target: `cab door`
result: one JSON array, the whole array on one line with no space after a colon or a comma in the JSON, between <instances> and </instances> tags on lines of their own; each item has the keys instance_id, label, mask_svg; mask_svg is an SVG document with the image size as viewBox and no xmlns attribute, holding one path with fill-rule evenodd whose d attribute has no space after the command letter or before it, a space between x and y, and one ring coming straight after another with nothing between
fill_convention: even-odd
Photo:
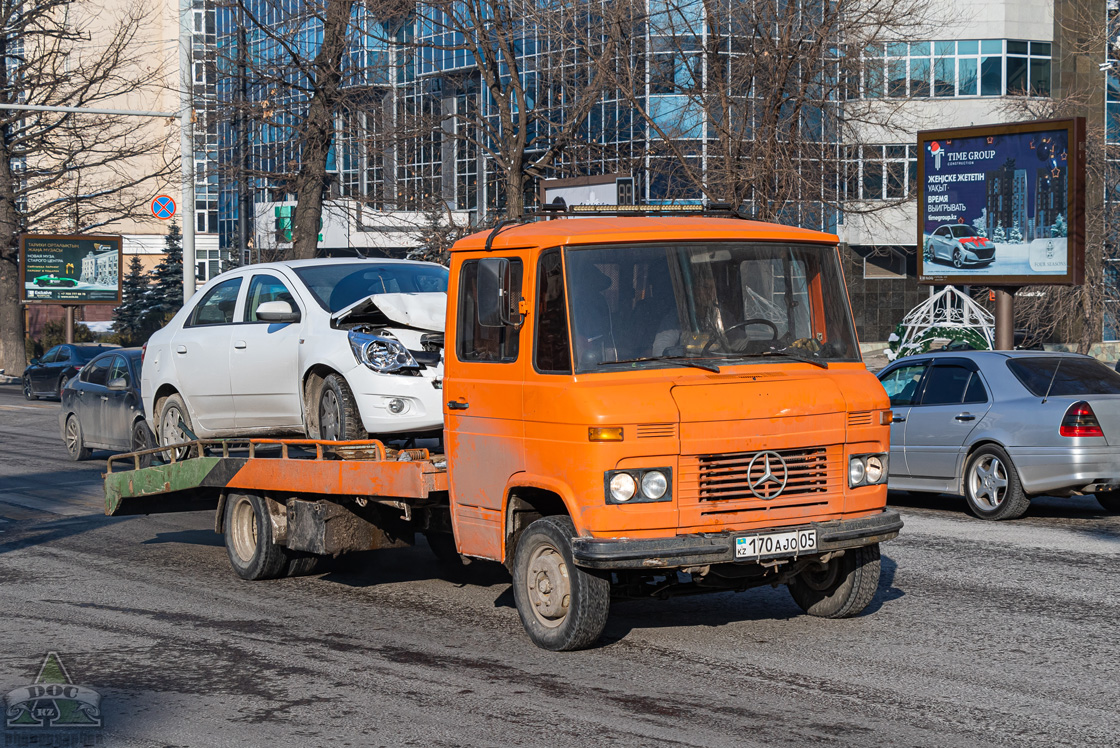
<instances>
[{"instance_id":1,"label":"cab door","mask_svg":"<svg viewBox=\"0 0 1120 748\"><path fill-rule=\"evenodd\" d=\"M482 326L478 316L479 259L469 258L452 267L452 278L458 278L458 288L452 288L449 302L456 311L455 323L448 331L446 376L444 382L446 446L452 469L451 483L452 521L460 553L501 561L504 490L510 477L525 469L523 404L525 360L530 351L523 325ZM521 299L526 257L522 251L486 255L509 260L509 286L514 299Z\"/></svg>"}]
</instances>

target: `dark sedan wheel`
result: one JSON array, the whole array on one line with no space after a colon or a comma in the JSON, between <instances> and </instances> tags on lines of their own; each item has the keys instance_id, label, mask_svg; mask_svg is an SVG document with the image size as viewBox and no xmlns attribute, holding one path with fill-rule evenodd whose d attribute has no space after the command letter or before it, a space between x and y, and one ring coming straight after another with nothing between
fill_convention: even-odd
<instances>
[{"instance_id":1,"label":"dark sedan wheel","mask_svg":"<svg viewBox=\"0 0 1120 748\"><path fill-rule=\"evenodd\" d=\"M57 390L57 396L60 401L62 400L63 392L68 379L65 375L62 375L59 380Z\"/></svg>"},{"instance_id":2,"label":"dark sedan wheel","mask_svg":"<svg viewBox=\"0 0 1120 748\"><path fill-rule=\"evenodd\" d=\"M993 520L1015 519L1026 513L1030 502L1022 487L1018 474L1010 458L1002 448L994 445L986 445L976 450L968 459L965 471L964 490L966 501L971 512L980 519Z\"/></svg>"},{"instance_id":3,"label":"dark sedan wheel","mask_svg":"<svg viewBox=\"0 0 1120 748\"><path fill-rule=\"evenodd\" d=\"M29 400L36 400L38 399L33 392L30 380L26 375L22 379L22 386L25 399Z\"/></svg>"},{"instance_id":4,"label":"dark sedan wheel","mask_svg":"<svg viewBox=\"0 0 1120 748\"><path fill-rule=\"evenodd\" d=\"M952 260L954 267L958 268L958 269L963 267L963 261L962 254L960 249L954 249L953 251Z\"/></svg>"},{"instance_id":5,"label":"dark sedan wheel","mask_svg":"<svg viewBox=\"0 0 1120 748\"><path fill-rule=\"evenodd\" d=\"M137 452L153 448L156 446L154 438L150 430L145 421L141 419L136 421L133 425L130 436L130 451ZM153 454L149 454L139 457L139 467L143 468L148 467L152 464Z\"/></svg>"},{"instance_id":6,"label":"dark sedan wheel","mask_svg":"<svg viewBox=\"0 0 1120 748\"><path fill-rule=\"evenodd\" d=\"M71 460L76 461L89 460L92 451L84 446L82 430L79 420L75 414L70 414L66 420L64 430L64 437L67 450Z\"/></svg>"}]
</instances>

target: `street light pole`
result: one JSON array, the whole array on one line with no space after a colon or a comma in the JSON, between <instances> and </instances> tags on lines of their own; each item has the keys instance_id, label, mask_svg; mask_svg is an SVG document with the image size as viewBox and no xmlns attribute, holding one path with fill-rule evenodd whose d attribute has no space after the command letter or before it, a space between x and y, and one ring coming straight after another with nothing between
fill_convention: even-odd
<instances>
[{"instance_id":1,"label":"street light pole","mask_svg":"<svg viewBox=\"0 0 1120 748\"><path fill-rule=\"evenodd\" d=\"M180 90L181 120L182 212L183 287L184 303L194 294L196 282L195 218L195 190L193 174L194 156L193 129L193 72L191 68L192 36L191 26L192 12L192 0L180 0Z\"/></svg>"}]
</instances>

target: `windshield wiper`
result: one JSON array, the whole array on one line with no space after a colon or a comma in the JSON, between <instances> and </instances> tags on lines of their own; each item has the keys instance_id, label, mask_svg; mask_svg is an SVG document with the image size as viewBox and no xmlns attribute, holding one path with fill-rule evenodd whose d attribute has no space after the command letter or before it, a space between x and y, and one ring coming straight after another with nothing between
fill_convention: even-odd
<instances>
[{"instance_id":1,"label":"windshield wiper","mask_svg":"<svg viewBox=\"0 0 1120 748\"><path fill-rule=\"evenodd\" d=\"M826 369L830 368L828 362L814 357L795 348L786 347L781 349L774 349L753 353L743 353L728 357L737 357L744 358L757 357L780 356L786 357L797 361L811 364Z\"/></svg>"},{"instance_id":2,"label":"windshield wiper","mask_svg":"<svg viewBox=\"0 0 1120 748\"><path fill-rule=\"evenodd\" d=\"M700 363L695 357L687 356L651 356L625 360L607 361L600 362L596 365L603 366L617 364L670 361L679 363L685 366L701 369L716 373L720 373L720 369L717 365L709 363Z\"/></svg>"}]
</instances>

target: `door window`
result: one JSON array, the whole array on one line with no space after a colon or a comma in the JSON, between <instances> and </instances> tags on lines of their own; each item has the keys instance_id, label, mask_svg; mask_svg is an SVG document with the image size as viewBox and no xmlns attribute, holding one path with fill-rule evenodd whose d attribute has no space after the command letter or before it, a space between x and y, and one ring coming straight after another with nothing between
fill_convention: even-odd
<instances>
[{"instance_id":1,"label":"door window","mask_svg":"<svg viewBox=\"0 0 1120 748\"><path fill-rule=\"evenodd\" d=\"M978 372L972 372L965 394L963 402L967 404L981 404L988 402L988 395Z\"/></svg>"},{"instance_id":2,"label":"door window","mask_svg":"<svg viewBox=\"0 0 1120 748\"><path fill-rule=\"evenodd\" d=\"M256 313L258 308L261 304L272 301L285 301L290 305L293 311L299 310L294 298L284 283L279 279L270 275L254 275L249 285L244 316L244 322L259 322Z\"/></svg>"},{"instance_id":3,"label":"door window","mask_svg":"<svg viewBox=\"0 0 1120 748\"><path fill-rule=\"evenodd\" d=\"M106 382L111 382L117 379L123 379L127 385L131 385L131 378L127 364L122 356L115 356L112 360L108 377Z\"/></svg>"},{"instance_id":4,"label":"door window","mask_svg":"<svg viewBox=\"0 0 1120 748\"><path fill-rule=\"evenodd\" d=\"M920 382L923 375L928 367L926 363L903 366L894 370L884 377L881 382L888 395L892 407L909 406L914 404Z\"/></svg>"},{"instance_id":5,"label":"door window","mask_svg":"<svg viewBox=\"0 0 1120 748\"><path fill-rule=\"evenodd\" d=\"M111 357L100 358L85 366L81 371L80 380L93 385L105 386L108 380L107 377L111 360Z\"/></svg>"},{"instance_id":6,"label":"door window","mask_svg":"<svg viewBox=\"0 0 1120 748\"><path fill-rule=\"evenodd\" d=\"M60 363L70 361L72 357L72 352L70 348L64 346L59 348L56 356L53 361L55 363Z\"/></svg>"},{"instance_id":7,"label":"door window","mask_svg":"<svg viewBox=\"0 0 1120 748\"><path fill-rule=\"evenodd\" d=\"M963 366L951 365L939 365L933 367L924 390L921 405L959 404L963 402L964 395L972 375L971 371Z\"/></svg>"},{"instance_id":8,"label":"door window","mask_svg":"<svg viewBox=\"0 0 1120 748\"><path fill-rule=\"evenodd\" d=\"M58 355L61 349L61 346L56 346L45 353L40 359L41 364L51 363L55 362Z\"/></svg>"},{"instance_id":9,"label":"door window","mask_svg":"<svg viewBox=\"0 0 1120 748\"><path fill-rule=\"evenodd\" d=\"M457 355L460 361L469 362L507 363L516 361L518 356L518 328L514 325L506 325L499 327L485 327L480 324L477 317L477 291L478 260L470 260L463 263L461 274L457 343ZM508 257L510 265L511 293L520 300L523 270L521 259Z\"/></svg>"},{"instance_id":10,"label":"door window","mask_svg":"<svg viewBox=\"0 0 1120 748\"><path fill-rule=\"evenodd\" d=\"M223 282L208 291L192 313L187 327L229 324L233 322L236 303L242 279L237 277Z\"/></svg>"},{"instance_id":11,"label":"door window","mask_svg":"<svg viewBox=\"0 0 1120 748\"><path fill-rule=\"evenodd\" d=\"M534 364L537 371L544 373L568 374L572 372L563 272L560 250L556 249L542 254L538 267L537 305Z\"/></svg>"}]
</instances>

